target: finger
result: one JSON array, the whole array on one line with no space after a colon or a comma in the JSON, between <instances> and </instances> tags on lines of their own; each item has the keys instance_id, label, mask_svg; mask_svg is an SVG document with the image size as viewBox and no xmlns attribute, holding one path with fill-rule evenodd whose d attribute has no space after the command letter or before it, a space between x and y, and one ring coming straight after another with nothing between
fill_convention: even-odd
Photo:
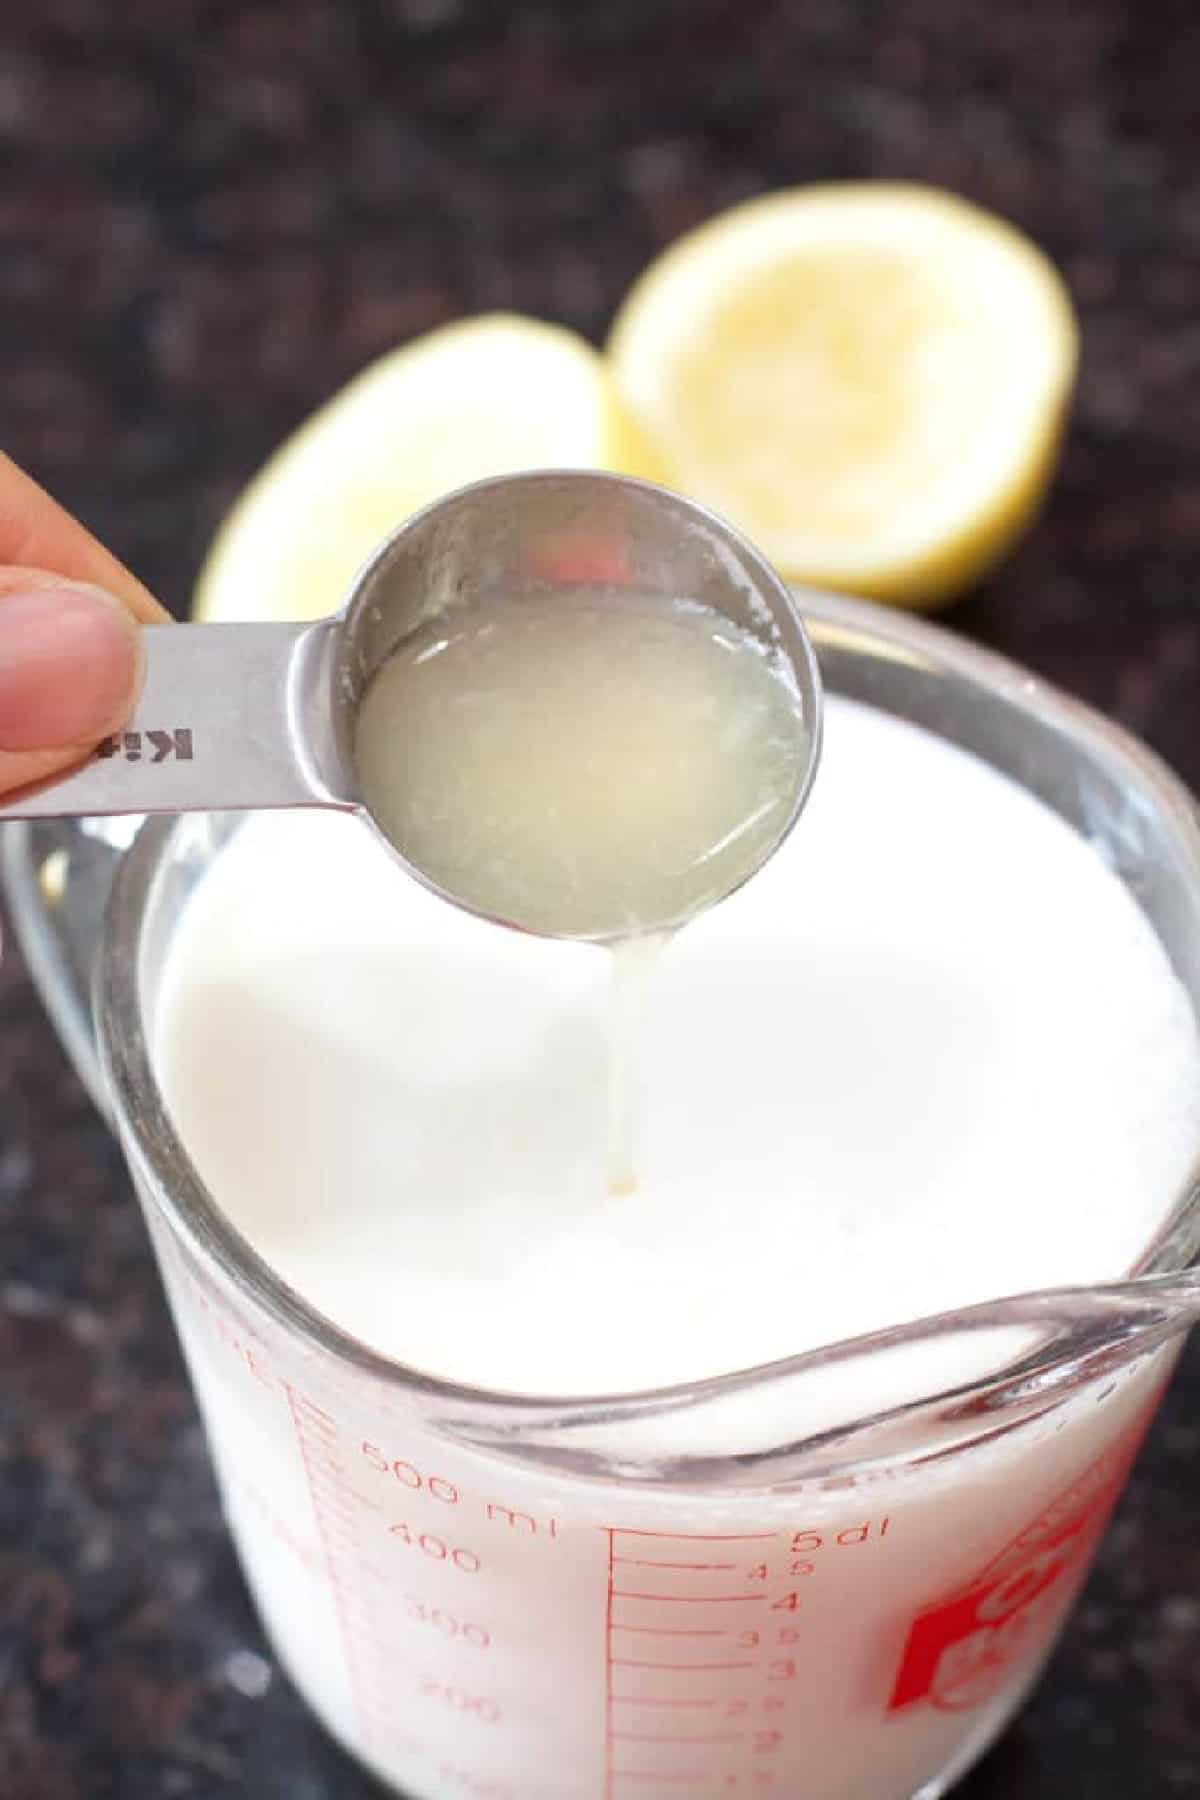
<instances>
[{"instance_id":1,"label":"finger","mask_svg":"<svg viewBox=\"0 0 1200 1800\"><path fill-rule=\"evenodd\" d=\"M9 458L0 451L0 565L21 565L55 571L71 580L94 584L115 596L139 620L152 623L165 621L168 615L146 588L98 541Z\"/></svg>"},{"instance_id":2,"label":"finger","mask_svg":"<svg viewBox=\"0 0 1200 1800\"><path fill-rule=\"evenodd\" d=\"M0 570L0 793L7 793L67 770L90 755L99 742L122 725L134 707L141 686L143 659L140 630L122 601L97 588L35 570Z\"/></svg>"}]
</instances>

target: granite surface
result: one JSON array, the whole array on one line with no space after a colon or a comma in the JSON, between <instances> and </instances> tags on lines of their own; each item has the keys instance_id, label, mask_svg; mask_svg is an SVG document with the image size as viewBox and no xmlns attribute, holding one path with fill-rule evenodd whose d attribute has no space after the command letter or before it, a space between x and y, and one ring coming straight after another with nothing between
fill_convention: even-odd
<instances>
[{"instance_id":1,"label":"granite surface","mask_svg":"<svg viewBox=\"0 0 1200 1800\"><path fill-rule=\"evenodd\" d=\"M872 174L941 182L1011 215L1059 258L1084 318L1086 366L1062 475L1047 513L1021 552L949 621L1118 715L1199 784L1200 568L1200 35L1193 0L879 0L292 0L239 5L190 0L42 0L4 9L0 33L0 439L174 604L182 607L207 536L238 486L301 415L375 352L465 310L515 306L600 334L625 285L654 249L713 210L782 182ZM310 1721L265 1648L221 1525L198 1425L119 1156L56 1048L10 941L0 971L0 1793L4 1800L361 1800L374 1791ZM1188 1354L1069 1634L1035 1701L998 1751L960 1790L964 1800L1160 1800L1200 1794L1200 1356Z\"/></svg>"}]
</instances>

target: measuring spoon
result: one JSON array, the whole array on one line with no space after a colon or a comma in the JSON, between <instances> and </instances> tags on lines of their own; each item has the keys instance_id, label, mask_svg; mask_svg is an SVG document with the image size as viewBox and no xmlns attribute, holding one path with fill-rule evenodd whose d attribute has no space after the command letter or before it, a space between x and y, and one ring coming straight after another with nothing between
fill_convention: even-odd
<instances>
[{"instance_id":1,"label":"measuring spoon","mask_svg":"<svg viewBox=\"0 0 1200 1800\"><path fill-rule=\"evenodd\" d=\"M413 633L474 604L502 599L616 590L707 606L759 642L793 685L804 740L800 776L789 808L752 866L738 870L738 886L776 849L799 816L820 756L821 690L815 655L789 590L746 540L708 510L652 483L589 471L526 473L483 481L441 499L403 524L362 568L340 613L314 623L245 623L150 626L144 629L146 672L142 695L130 723L73 773L0 802L0 819L316 807L361 814L410 873L442 897L471 911L483 911L428 876L384 831L362 792L354 751L358 711L375 676ZM644 929L678 925L674 918L642 923ZM562 935L617 936L614 930ZM527 929L520 917L499 921Z\"/></svg>"}]
</instances>

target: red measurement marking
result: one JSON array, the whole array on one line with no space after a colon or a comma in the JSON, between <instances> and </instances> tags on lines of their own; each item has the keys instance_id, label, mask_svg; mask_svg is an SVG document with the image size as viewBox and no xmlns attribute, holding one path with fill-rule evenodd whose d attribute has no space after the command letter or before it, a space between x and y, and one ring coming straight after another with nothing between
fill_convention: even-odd
<instances>
[{"instance_id":1,"label":"red measurement marking","mask_svg":"<svg viewBox=\"0 0 1200 1800\"><path fill-rule=\"evenodd\" d=\"M755 1654L739 1654L759 1636L716 1626L677 1627L624 1622L616 1617L618 1600L641 1602L659 1610L668 1606L717 1607L770 1604L766 1566L741 1578L763 1578L763 1589L730 1591L729 1577L737 1578L736 1546L777 1542L781 1534L771 1531L737 1533L675 1532L609 1527L608 1532L608 1584L606 1610L606 1776L603 1800L616 1800L636 1783L664 1792L673 1787L690 1787L707 1792L724 1791L721 1772L733 1763L740 1771L750 1734L735 1727L717 1729L716 1720L727 1703L719 1696L727 1681L716 1682L717 1694L675 1695L616 1692L614 1675L623 1671L622 1686L650 1684L653 1674L678 1674L686 1679L681 1685L703 1685L689 1679L700 1675L737 1676L738 1693L759 1673L765 1682L771 1670ZM619 1766L617 1746L628 1744L734 1746L721 1758L716 1750L703 1770L666 1769L653 1771ZM688 1583L690 1593L617 1586L620 1576L636 1581L641 1569L715 1578ZM706 1647L718 1660L661 1660L627 1653L644 1647L616 1641L616 1632L662 1640L643 1648L686 1657L692 1639L701 1658ZM617 1708L642 1708L640 1715L617 1712Z\"/></svg>"},{"instance_id":2,"label":"red measurement marking","mask_svg":"<svg viewBox=\"0 0 1200 1800\"><path fill-rule=\"evenodd\" d=\"M657 1783L688 1784L705 1781L707 1777L700 1771L649 1771L613 1770L614 1779L633 1781L653 1781Z\"/></svg>"},{"instance_id":3,"label":"red measurement marking","mask_svg":"<svg viewBox=\"0 0 1200 1800\"><path fill-rule=\"evenodd\" d=\"M712 1663L666 1663L617 1658L612 1658L612 1667L621 1667L675 1671L696 1671L753 1669L758 1665L753 1661L743 1661Z\"/></svg>"},{"instance_id":4,"label":"red measurement marking","mask_svg":"<svg viewBox=\"0 0 1200 1800\"><path fill-rule=\"evenodd\" d=\"M371 1701L375 1695L372 1664L360 1662L356 1641L354 1600L341 1577L338 1565L338 1540L329 1523L330 1499L341 1500L344 1478L336 1465L322 1473L319 1464L328 1464L327 1457L314 1458L306 1434L312 1429L309 1415L314 1409L286 1383L283 1383L312 1512L321 1548L321 1559L331 1592L346 1664L352 1702L368 1745L373 1741L378 1723ZM345 1531L344 1514L340 1526Z\"/></svg>"},{"instance_id":5,"label":"red measurement marking","mask_svg":"<svg viewBox=\"0 0 1200 1800\"><path fill-rule=\"evenodd\" d=\"M614 1730L613 1713L614 1702L612 1649L614 1582L614 1531L610 1529L608 1535L605 1629L605 1719L604 1761L605 1765L604 1800L613 1800L613 1784L614 1780L613 1757Z\"/></svg>"},{"instance_id":6,"label":"red measurement marking","mask_svg":"<svg viewBox=\"0 0 1200 1800\"><path fill-rule=\"evenodd\" d=\"M622 1590L612 1590L612 1598L627 1598L670 1603L705 1604L747 1602L761 1602L768 1597L764 1594L711 1595L675 1595Z\"/></svg>"},{"instance_id":7,"label":"red measurement marking","mask_svg":"<svg viewBox=\"0 0 1200 1800\"><path fill-rule=\"evenodd\" d=\"M613 1629L632 1634L688 1638L728 1636L732 1633L717 1628L703 1629L667 1628L656 1628L616 1623Z\"/></svg>"},{"instance_id":8,"label":"red measurement marking","mask_svg":"<svg viewBox=\"0 0 1200 1800\"><path fill-rule=\"evenodd\" d=\"M657 1568L669 1568L698 1571L726 1571L734 1569L737 1565L733 1563L708 1563L654 1560L619 1556L614 1558L615 1562L633 1566Z\"/></svg>"},{"instance_id":9,"label":"red measurement marking","mask_svg":"<svg viewBox=\"0 0 1200 1800\"><path fill-rule=\"evenodd\" d=\"M335 1422L326 1415L317 1411L304 1403L299 1403L296 1410L302 1413L308 1426L322 1438L332 1439L336 1436L337 1428Z\"/></svg>"},{"instance_id":10,"label":"red measurement marking","mask_svg":"<svg viewBox=\"0 0 1200 1800\"><path fill-rule=\"evenodd\" d=\"M710 1710L723 1703L714 1698L687 1699L670 1697L612 1695L612 1704L680 1709Z\"/></svg>"},{"instance_id":11,"label":"red measurement marking","mask_svg":"<svg viewBox=\"0 0 1200 1800\"><path fill-rule=\"evenodd\" d=\"M289 1402L293 1407L317 1418L332 1427L336 1427L336 1421L335 1416L330 1414L311 1399L289 1386L288 1390Z\"/></svg>"},{"instance_id":12,"label":"red measurement marking","mask_svg":"<svg viewBox=\"0 0 1200 1800\"><path fill-rule=\"evenodd\" d=\"M777 1533L767 1532L736 1534L716 1534L667 1532L657 1532L627 1528L609 1528L614 1535L642 1537L679 1542L719 1542L762 1541L775 1538Z\"/></svg>"},{"instance_id":13,"label":"red measurement marking","mask_svg":"<svg viewBox=\"0 0 1200 1800\"><path fill-rule=\"evenodd\" d=\"M648 1743L689 1744L706 1744L737 1743L744 1740L746 1733L726 1733L695 1735L671 1735L667 1734L622 1732L615 1734L619 1740Z\"/></svg>"}]
</instances>

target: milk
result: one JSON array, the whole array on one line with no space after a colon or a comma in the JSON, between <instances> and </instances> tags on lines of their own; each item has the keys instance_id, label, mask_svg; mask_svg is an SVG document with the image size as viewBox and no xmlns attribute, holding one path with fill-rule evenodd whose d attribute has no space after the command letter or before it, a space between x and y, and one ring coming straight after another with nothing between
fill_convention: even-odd
<instances>
[{"instance_id":1,"label":"milk","mask_svg":"<svg viewBox=\"0 0 1200 1800\"><path fill-rule=\"evenodd\" d=\"M651 970L640 1032L637 1191L613 1195L605 1155L611 1017L607 952L524 938L455 912L403 878L352 820L275 817L250 821L218 858L179 922L157 1010L157 1058L167 1104L201 1174L248 1243L308 1302L363 1343L441 1380L519 1394L597 1395L700 1380L1003 1294L1112 1277L1132 1267L1176 1200L1200 1142L1200 1048L1188 1004L1138 907L1092 849L1019 788L917 729L833 700L822 772L799 830L751 884L678 935ZM158 1233L234 1528L260 1607L284 1659L327 1724L386 1778L425 1800L598 1800L769 1791L792 1800L902 1800L969 1761L1021 1698L1080 1579L1165 1373L1164 1352L1103 1375L1015 1431L981 1411L894 1432L861 1476L777 1482L727 1461L972 1378L1022 1347L1011 1336L947 1334L903 1354L848 1359L714 1395L697 1408L587 1429L567 1471L470 1440L469 1410L447 1400L439 1429L388 1385L282 1336L240 1298L210 1294ZM636 1486L587 1462L590 1450L644 1472ZM670 1458L714 1458L681 1489Z\"/></svg>"},{"instance_id":2,"label":"milk","mask_svg":"<svg viewBox=\"0 0 1200 1800\"><path fill-rule=\"evenodd\" d=\"M368 1345L439 1378L518 1392L609 1393L702 1378L995 1296L1115 1275L1131 1267L1180 1189L1200 1136L1200 1053L1190 1009L1137 905L1081 839L1015 785L915 729L833 700L823 769L801 826L754 882L681 933L650 971L641 1032L638 1188L623 1199L609 1192L605 1159L610 967L603 951L511 935L454 910L404 879L352 820L287 816L253 820L207 878L180 928L162 1002L159 1057L168 1102L201 1173L256 1249L305 1296Z\"/></svg>"}]
</instances>

